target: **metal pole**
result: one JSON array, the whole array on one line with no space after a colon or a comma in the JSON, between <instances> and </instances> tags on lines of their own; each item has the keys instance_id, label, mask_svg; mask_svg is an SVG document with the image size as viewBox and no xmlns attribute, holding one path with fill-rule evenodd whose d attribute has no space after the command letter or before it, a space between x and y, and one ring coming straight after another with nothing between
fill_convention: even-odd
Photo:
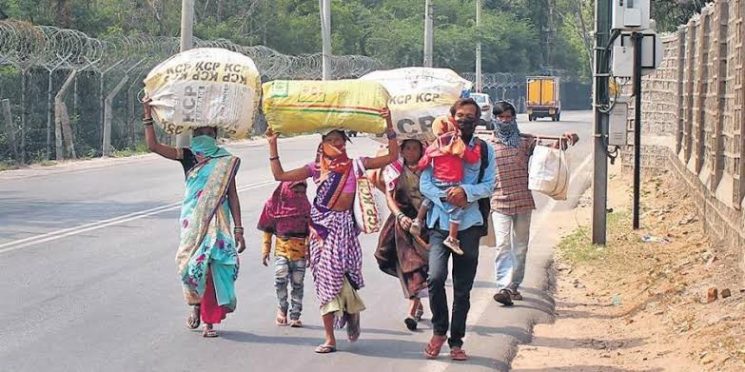
<instances>
[{"instance_id":1,"label":"metal pole","mask_svg":"<svg viewBox=\"0 0 745 372\"><path fill-rule=\"evenodd\" d=\"M635 115L634 124L634 168L633 191L633 230L639 229L640 225L639 217L640 213L640 199L641 167L641 131L642 79L642 43L644 36L640 33L634 32L631 37L634 45L634 60L633 83L633 92L635 99L635 107L634 111Z\"/></svg>"},{"instance_id":2,"label":"metal pole","mask_svg":"<svg viewBox=\"0 0 745 372\"><path fill-rule=\"evenodd\" d=\"M330 61L332 53L331 36L331 7L330 0L319 0L321 16L322 46L322 80L331 80Z\"/></svg>"},{"instance_id":3,"label":"metal pole","mask_svg":"<svg viewBox=\"0 0 745 372\"><path fill-rule=\"evenodd\" d=\"M595 34L595 62L594 85L594 149L593 204L592 243L598 245L606 245L607 178L607 150L605 146L606 130L609 116L600 109L607 103L608 93L608 79L609 75L606 45L610 37L611 0L597 0L595 6L595 19L596 23Z\"/></svg>"},{"instance_id":4,"label":"metal pole","mask_svg":"<svg viewBox=\"0 0 745 372\"><path fill-rule=\"evenodd\" d=\"M433 15L434 11L433 7L432 0L425 0L425 14L424 37L424 50L423 67L433 67L433 45L434 41L433 32Z\"/></svg>"},{"instance_id":5,"label":"metal pole","mask_svg":"<svg viewBox=\"0 0 745 372\"><path fill-rule=\"evenodd\" d=\"M194 10L194 0L182 0L181 28L180 49L181 52L191 49L193 46L193 32ZM176 146L180 148L189 147L191 140L191 133L187 131L183 133L176 135Z\"/></svg>"},{"instance_id":6,"label":"metal pole","mask_svg":"<svg viewBox=\"0 0 745 372\"><path fill-rule=\"evenodd\" d=\"M476 87L475 85L476 92L482 92L482 45L480 41L477 43L476 58ZM482 0L476 0L476 24L477 30L480 26L481 22L481 14Z\"/></svg>"}]
</instances>

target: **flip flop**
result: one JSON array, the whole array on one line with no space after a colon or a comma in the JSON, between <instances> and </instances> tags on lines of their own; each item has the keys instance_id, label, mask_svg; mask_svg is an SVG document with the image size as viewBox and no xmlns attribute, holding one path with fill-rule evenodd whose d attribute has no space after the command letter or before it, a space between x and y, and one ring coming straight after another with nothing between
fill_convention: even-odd
<instances>
[{"instance_id":1,"label":"flip flop","mask_svg":"<svg viewBox=\"0 0 745 372\"><path fill-rule=\"evenodd\" d=\"M188 316L186 324L189 329L196 329L200 326L201 322L199 308L200 310L200 305L193 305L194 308L189 316Z\"/></svg>"},{"instance_id":2,"label":"flip flop","mask_svg":"<svg viewBox=\"0 0 745 372\"><path fill-rule=\"evenodd\" d=\"M278 311L275 320L275 324L279 326L285 326L288 324L287 320L287 316L280 311Z\"/></svg>"},{"instance_id":3,"label":"flip flop","mask_svg":"<svg viewBox=\"0 0 745 372\"><path fill-rule=\"evenodd\" d=\"M439 356L441 349L443 345L447 339L447 337L434 335L429 342L426 347L424 351L425 355L428 359L435 359Z\"/></svg>"},{"instance_id":4,"label":"flip flop","mask_svg":"<svg viewBox=\"0 0 745 372\"><path fill-rule=\"evenodd\" d=\"M464 361L468 360L468 356L467 355L463 349L459 347L455 347L451 349L450 354L451 360L456 361Z\"/></svg>"},{"instance_id":5,"label":"flip flop","mask_svg":"<svg viewBox=\"0 0 745 372\"><path fill-rule=\"evenodd\" d=\"M322 344L318 346L317 346L315 350L315 353L323 354L332 353L336 352L336 345Z\"/></svg>"},{"instance_id":6,"label":"flip flop","mask_svg":"<svg viewBox=\"0 0 745 372\"><path fill-rule=\"evenodd\" d=\"M203 337L206 338L214 338L219 337L219 334L213 329L205 329L203 333Z\"/></svg>"},{"instance_id":7,"label":"flip flop","mask_svg":"<svg viewBox=\"0 0 745 372\"><path fill-rule=\"evenodd\" d=\"M289 324L291 328L301 328L303 327L303 323L298 319L293 319L295 320L291 320Z\"/></svg>"}]
</instances>

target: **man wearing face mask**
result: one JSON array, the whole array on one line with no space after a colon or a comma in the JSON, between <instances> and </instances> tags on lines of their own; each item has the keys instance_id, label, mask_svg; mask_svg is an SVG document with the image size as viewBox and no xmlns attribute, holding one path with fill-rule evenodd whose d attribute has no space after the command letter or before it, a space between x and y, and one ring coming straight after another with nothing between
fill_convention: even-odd
<instances>
[{"instance_id":1,"label":"man wearing face mask","mask_svg":"<svg viewBox=\"0 0 745 372\"><path fill-rule=\"evenodd\" d=\"M149 150L167 159L179 161L183 167L186 178L186 187L179 223L181 227L180 242L176 257L176 261L185 299L192 308L186 323L188 328L195 329L204 321L203 337L211 338L219 336L212 325L221 323L237 306L234 283L238 275L238 256L245 248L244 231L241 221L241 209L236 186L235 177L241 160L216 144L217 128L211 127L196 128L190 148L175 148L159 143L154 130L150 98L143 101L145 136Z\"/></svg>"},{"instance_id":2,"label":"man wearing face mask","mask_svg":"<svg viewBox=\"0 0 745 372\"><path fill-rule=\"evenodd\" d=\"M468 356L462 348L465 334L467 314L470 308L470 292L472 288L478 263L478 250L480 238L485 235L489 207L487 203L485 212L479 200L487 201L493 190L495 176L494 151L492 147L474 136L475 127L480 113L480 107L474 99L466 98L457 101L451 108L451 115L458 125L463 142L471 151L478 146L480 157L474 163L463 163L463 177L459 185L443 190L434 179L432 167L427 167L423 172L420 179L420 189L422 194L433 203L427 214L426 222L429 229L429 263L428 286L432 316L433 335L425 350L426 357L432 359L437 358L444 343L448 341L451 359L457 361L467 360ZM454 254L444 243L449 234L450 218L446 204L462 208L457 235L463 255ZM450 317L445 288L448 272L448 264L452 254L453 260L453 296L452 317ZM446 336L450 329L450 337Z\"/></svg>"},{"instance_id":3,"label":"man wearing face mask","mask_svg":"<svg viewBox=\"0 0 745 372\"><path fill-rule=\"evenodd\" d=\"M537 144L537 138L532 135L520 133L516 120L516 110L510 103L503 101L495 104L493 111L495 118L495 133L493 146L496 154L496 181L493 195L491 197L492 218L495 232L498 253L495 262L496 280L498 291L494 296L494 300L506 306L511 306L514 300L523 300L518 289L523 280L525 272L525 265L530 233L530 222L535 203L528 185L528 173L529 161ZM564 133L564 140L555 142L554 147L564 146L568 143L574 144L580 139L575 133Z\"/></svg>"}]
</instances>

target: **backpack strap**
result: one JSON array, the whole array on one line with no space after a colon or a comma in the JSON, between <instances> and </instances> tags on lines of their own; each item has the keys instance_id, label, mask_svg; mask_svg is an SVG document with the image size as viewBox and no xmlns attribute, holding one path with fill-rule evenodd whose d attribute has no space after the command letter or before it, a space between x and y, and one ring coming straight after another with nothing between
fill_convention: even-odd
<instances>
[{"instance_id":1,"label":"backpack strap","mask_svg":"<svg viewBox=\"0 0 745 372\"><path fill-rule=\"evenodd\" d=\"M480 147L480 166L478 179L479 184L483 179L485 171L488 165L488 148L486 142L478 138L477 137L478 144Z\"/></svg>"}]
</instances>

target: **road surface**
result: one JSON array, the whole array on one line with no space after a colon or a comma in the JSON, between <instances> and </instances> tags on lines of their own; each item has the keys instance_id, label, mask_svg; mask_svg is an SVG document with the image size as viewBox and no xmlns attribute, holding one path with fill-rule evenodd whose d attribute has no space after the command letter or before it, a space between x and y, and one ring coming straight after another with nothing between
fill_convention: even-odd
<instances>
[{"instance_id":1,"label":"road surface","mask_svg":"<svg viewBox=\"0 0 745 372\"><path fill-rule=\"evenodd\" d=\"M546 294L546 265L552 247L541 242L542 236L555 237L545 216L550 209L568 207L537 196L539 207L533 221L534 240L524 292L527 300L512 308L503 308L490 298L494 291L493 276L494 249L482 248L465 346L472 359L459 365L449 360L445 346L439 361L426 361L421 352L431 333L430 323L423 321L418 332L408 332L403 323L406 306L397 280L378 271L373 256L377 236L362 236L366 287L360 292L368 308L362 315L362 338L352 345L338 332L338 353L327 355L314 354L312 349L321 342L323 333L311 276L307 274L303 330L274 326L275 306L273 270L260 265L260 236L254 228L263 203L275 186L269 171L266 145L263 141L227 146L243 160L238 179L248 248L241 257L241 272L237 283L238 307L219 328L222 338L204 340L199 332L185 329L186 312L173 258L177 247L179 203L183 188L183 174L179 164L152 156L101 161L97 165L54 168L40 171L24 170L0 173L0 325L0 371L172 371L215 370L254 371L470 371L507 369L517 341L528 341L531 325L552 313L551 299ZM524 132L554 135L571 130L583 137L579 144L568 152L570 165L575 174L570 194L576 194L587 186L588 161L591 152L592 112L565 112L560 123L544 121L529 123L521 114L521 127ZM280 141L280 152L286 169L312 161L319 138L311 136ZM350 154L373 154L378 145L365 138L354 138Z\"/></svg>"}]
</instances>

